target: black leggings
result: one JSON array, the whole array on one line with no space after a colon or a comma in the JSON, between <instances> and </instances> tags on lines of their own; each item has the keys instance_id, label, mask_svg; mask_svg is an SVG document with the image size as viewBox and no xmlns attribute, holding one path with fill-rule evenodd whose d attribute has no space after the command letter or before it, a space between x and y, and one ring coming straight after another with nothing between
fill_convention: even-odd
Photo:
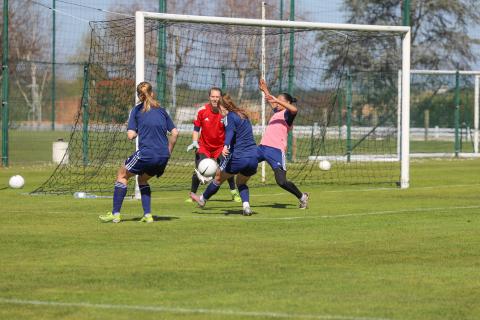
<instances>
[{"instance_id":1,"label":"black leggings","mask_svg":"<svg viewBox=\"0 0 480 320\"><path fill-rule=\"evenodd\" d=\"M303 194L302 193L296 186L293 182L287 180L286 175L286 171L285 171L281 168L277 168L275 169L274 170L275 178L276 182L280 187L296 196L299 200L301 198Z\"/></svg>"}]
</instances>

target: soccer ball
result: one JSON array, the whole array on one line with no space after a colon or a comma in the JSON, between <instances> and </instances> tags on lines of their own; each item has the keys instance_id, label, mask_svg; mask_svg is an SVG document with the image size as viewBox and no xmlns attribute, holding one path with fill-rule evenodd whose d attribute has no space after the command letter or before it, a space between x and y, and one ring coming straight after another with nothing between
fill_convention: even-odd
<instances>
[{"instance_id":1,"label":"soccer ball","mask_svg":"<svg viewBox=\"0 0 480 320\"><path fill-rule=\"evenodd\" d=\"M11 188L18 189L23 187L25 182L24 178L22 176L18 175L13 175L9 180L9 185Z\"/></svg>"},{"instance_id":2,"label":"soccer ball","mask_svg":"<svg viewBox=\"0 0 480 320\"><path fill-rule=\"evenodd\" d=\"M197 170L203 176L208 178L210 177L214 177L216 173L218 167L217 163L214 159L210 158L206 158L202 160L199 162Z\"/></svg>"},{"instance_id":3,"label":"soccer ball","mask_svg":"<svg viewBox=\"0 0 480 320\"><path fill-rule=\"evenodd\" d=\"M319 163L319 168L323 171L327 171L331 169L331 163L327 160L321 160Z\"/></svg>"}]
</instances>

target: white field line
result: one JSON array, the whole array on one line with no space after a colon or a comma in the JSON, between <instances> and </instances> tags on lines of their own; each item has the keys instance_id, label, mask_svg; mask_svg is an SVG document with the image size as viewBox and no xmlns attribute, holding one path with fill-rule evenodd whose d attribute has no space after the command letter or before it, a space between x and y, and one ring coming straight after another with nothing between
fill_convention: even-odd
<instances>
[{"instance_id":1,"label":"white field line","mask_svg":"<svg viewBox=\"0 0 480 320\"><path fill-rule=\"evenodd\" d=\"M254 220L289 220L312 219L334 219L339 218L358 217L369 216L384 215L405 214L409 214L435 211L435 213L444 212L451 210L478 209L480 209L480 204L475 206L460 206L444 207L416 208L393 210L363 212L347 214L331 215L308 215L307 210L304 215L283 217L249 217L241 220L246 222ZM184 218L201 219L218 219L229 220L234 221L234 219L225 216L219 217L205 216L199 213L199 215L190 217L182 216L177 218L186 219ZM252 207L255 213L255 206Z\"/></svg>"},{"instance_id":2,"label":"white field line","mask_svg":"<svg viewBox=\"0 0 480 320\"><path fill-rule=\"evenodd\" d=\"M55 307L59 308L66 307L92 308L101 309L144 311L149 312L168 313L191 314L206 314L231 316L254 317L284 318L311 319L338 320L389 320L385 318L357 317L336 315L295 314L291 313L265 312L254 312L219 309L187 308L181 308L157 306L128 305L108 304L100 304L84 302L75 303L65 302L32 300L10 299L0 298L0 303L7 304L42 306Z\"/></svg>"}]
</instances>

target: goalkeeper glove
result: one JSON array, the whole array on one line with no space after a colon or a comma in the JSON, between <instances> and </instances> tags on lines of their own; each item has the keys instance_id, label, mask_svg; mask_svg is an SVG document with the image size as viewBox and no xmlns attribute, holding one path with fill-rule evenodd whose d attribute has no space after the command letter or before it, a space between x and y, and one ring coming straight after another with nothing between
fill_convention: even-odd
<instances>
[{"instance_id":1,"label":"goalkeeper glove","mask_svg":"<svg viewBox=\"0 0 480 320\"><path fill-rule=\"evenodd\" d=\"M187 152L188 152L193 149L199 149L199 146L198 141L192 141L192 142L187 148Z\"/></svg>"}]
</instances>

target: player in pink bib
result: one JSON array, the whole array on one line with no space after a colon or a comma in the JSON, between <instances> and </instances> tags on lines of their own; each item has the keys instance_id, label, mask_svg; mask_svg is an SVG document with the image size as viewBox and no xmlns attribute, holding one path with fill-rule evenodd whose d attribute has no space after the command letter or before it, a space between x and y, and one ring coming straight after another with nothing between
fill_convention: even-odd
<instances>
[{"instance_id":1,"label":"player in pink bib","mask_svg":"<svg viewBox=\"0 0 480 320\"><path fill-rule=\"evenodd\" d=\"M308 206L309 194L300 191L293 182L287 180L286 173L286 167L285 152L287 145L288 132L292 129L294 120L297 114L298 108L292 104L297 100L287 93L282 93L277 97L271 95L265 81L261 79L259 84L260 90L264 92L267 100L272 108L274 113L269 121L257 150L258 150L258 162L265 161L270 165L274 172L276 181L280 187L296 196L300 202L299 207L305 210Z\"/></svg>"}]
</instances>

